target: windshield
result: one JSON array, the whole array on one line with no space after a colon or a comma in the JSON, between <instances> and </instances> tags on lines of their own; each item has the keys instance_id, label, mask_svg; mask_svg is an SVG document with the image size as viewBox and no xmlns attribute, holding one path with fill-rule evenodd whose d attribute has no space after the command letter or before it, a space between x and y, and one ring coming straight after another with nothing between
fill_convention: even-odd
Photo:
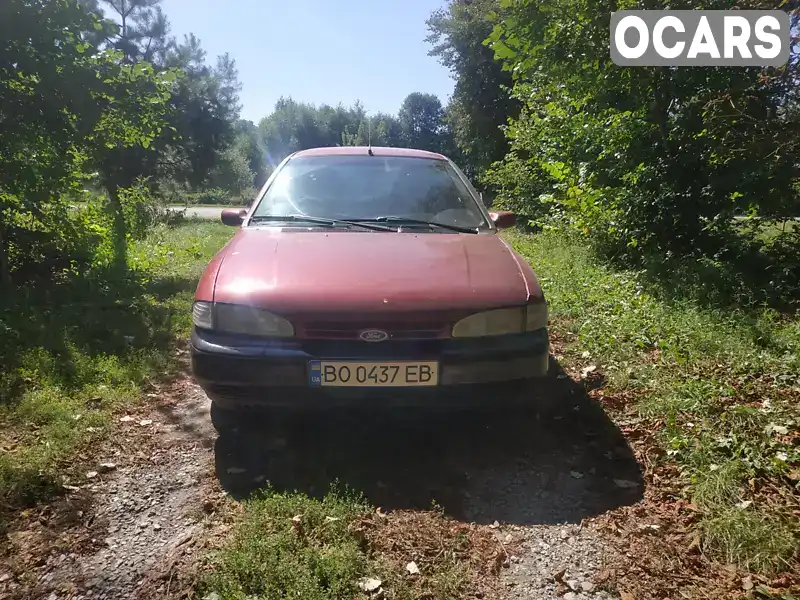
<instances>
[{"instance_id":1,"label":"windshield","mask_svg":"<svg viewBox=\"0 0 800 600\"><path fill-rule=\"evenodd\" d=\"M319 156L290 159L279 172L261 199L253 214L255 218L273 216L306 215L319 218L368 220L389 216L469 228L489 228L488 224L469 190L448 161L424 158L371 156Z\"/></svg>"}]
</instances>

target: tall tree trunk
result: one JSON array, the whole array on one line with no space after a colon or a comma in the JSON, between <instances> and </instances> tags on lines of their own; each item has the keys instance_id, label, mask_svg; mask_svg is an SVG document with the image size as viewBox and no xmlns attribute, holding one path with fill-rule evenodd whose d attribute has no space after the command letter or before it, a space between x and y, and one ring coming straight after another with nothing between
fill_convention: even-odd
<instances>
[{"instance_id":1,"label":"tall tree trunk","mask_svg":"<svg viewBox=\"0 0 800 600\"><path fill-rule=\"evenodd\" d=\"M109 199L108 207L113 219L113 228L112 235L114 251L113 262L115 269L122 271L127 270L127 233L123 207L119 195L119 187L115 184L109 184L107 188Z\"/></svg>"}]
</instances>

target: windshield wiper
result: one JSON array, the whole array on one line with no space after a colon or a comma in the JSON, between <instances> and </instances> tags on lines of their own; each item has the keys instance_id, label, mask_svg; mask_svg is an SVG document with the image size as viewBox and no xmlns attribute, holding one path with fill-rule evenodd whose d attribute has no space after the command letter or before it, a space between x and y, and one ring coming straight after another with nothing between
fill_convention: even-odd
<instances>
[{"instance_id":1,"label":"windshield wiper","mask_svg":"<svg viewBox=\"0 0 800 600\"><path fill-rule=\"evenodd\" d=\"M462 233L478 234L478 227L471 228L441 223L433 221L428 221L397 216L380 216L367 219L353 219L353 222L361 223L365 221L374 222L378 222L395 223L401 226L419 226L436 227Z\"/></svg>"},{"instance_id":2,"label":"windshield wiper","mask_svg":"<svg viewBox=\"0 0 800 600\"><path fill-rule=\"evenodd\" d=\"M253 215L250 220L252 222L263 222L267 221L288 222L305 222L312 223L329 227L350 226L360 227L371 230L378 231L396 231L395 228L373 224L364 223L350 220L332 219L302 215Z\"/></svg>"}]
</instances>

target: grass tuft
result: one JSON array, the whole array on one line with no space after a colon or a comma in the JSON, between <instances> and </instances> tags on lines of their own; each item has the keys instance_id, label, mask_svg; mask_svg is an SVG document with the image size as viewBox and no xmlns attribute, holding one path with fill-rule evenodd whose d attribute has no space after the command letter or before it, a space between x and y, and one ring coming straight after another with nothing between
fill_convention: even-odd
<instances>
[{"instance_id":1,"label":"grass tuft","mask_svg":"<svg viewBox=\"0 0 800 600\"><path fill-rule=\"evenodd\" d=\"M743 500L742 484L746 477L747 471L743 464L737 460L732 460L721 466L713 465L715 468L703 472L702 476L698 474L695 481L693 493L693 500L700 508L713 512L729 507Z\"/></svg>"},{"instance_id":2,"label":"grass tuft","mask_svg":"<svg viewBox=\"0 0 800 600\"><path fill-rule=\"evenodd\" d=\"M362 541L350 527L357 518L369 512L368 508L357 496L330 492L321 502L300 494L280 494L266 490L246 503L243 518L222 551L216 555L212 564L213 570L201 587L201 592L215 592L224 598L238 599L255 596L264 600L283 598L301 598L312 600L359 597L362 593L357 584L362 577L375 574L370 571L370 562L362 547Z\"/></svg>"},{"instance_id":3,"label":"grass tuft","mask_svg":"<svg viewBox=\"0 0 800 600\"><path fill-rule=\"evenodd\" d=\"M768 515L761 511L733 508L716 513L703 521L702 526L705 536L705 546L707 551L728 564L738 564L745 570L757 572L773 572L790 571L797 552L796 538L792 529L785 521Z\"/></svg>"}]
</instances>

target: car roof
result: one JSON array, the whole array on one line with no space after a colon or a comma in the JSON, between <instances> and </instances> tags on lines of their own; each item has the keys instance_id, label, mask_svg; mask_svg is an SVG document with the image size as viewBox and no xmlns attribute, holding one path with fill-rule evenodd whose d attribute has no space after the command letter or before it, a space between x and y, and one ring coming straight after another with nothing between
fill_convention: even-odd
<instances>
[{"instance_id":1,"label":"car roof","mask_svg":"<svg viewBox=\"0 0 800 600\"><path fill-rule=\"evenodd\" d=\"M371 146L372 154L376 156L425 158L437 160L447 160L445 156L441 154L417 149L389 147L381 147ZM297 152L292 155L293 158L315 156L350 155L367 155L369 150L368 146L344 146L342 147L322 147L303 150Z\"/></svg>"}]
</instances>

